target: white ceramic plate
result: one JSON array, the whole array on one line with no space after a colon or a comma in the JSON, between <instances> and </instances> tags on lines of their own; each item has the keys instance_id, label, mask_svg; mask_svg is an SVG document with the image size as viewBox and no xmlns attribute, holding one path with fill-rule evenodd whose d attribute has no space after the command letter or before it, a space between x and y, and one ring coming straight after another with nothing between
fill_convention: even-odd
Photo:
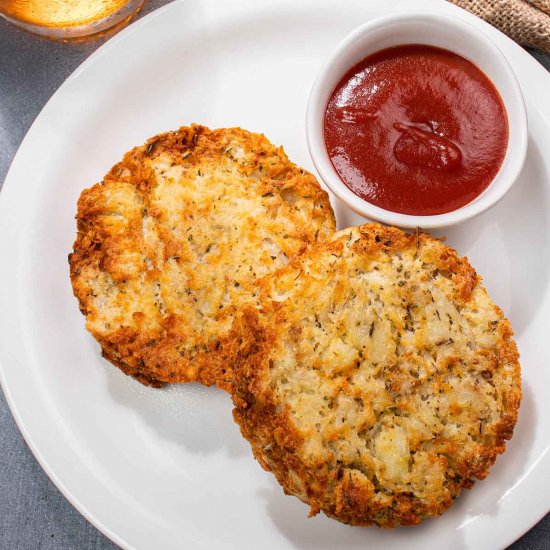
<instances>
[{"instance_id":1,"label":"white ceramic plate","mask_svg":"<svg viewBox=\"0 0 550 550\"><path fill-rule=\"evenodd\" d=\"M77 70L57 92L34 123L15 158L0 199L0 355L4 391L23 434L42 466L68 499L101 530L123 547L140 549L211 548L318 548L498 548L509 544L535 523L549 509L550 375L550 292L550 156L550 76L528 54L496 31L454 7L438 1L297 0L188 0L155 12L112 39ZM81 190L99 179L126 150L156 133L195 121L214 127L237 125L266 134L275 143L283 143L291 159L312 170L306 146L304 116L310 87L319 66L338 41L354 27L372 17L407 9L431 9L467 19L491 35L505 52L520 79L527 102L530 128L529 154L521 180L494 210L447 232L449 242L473 261L491 293L511 318L522 354L524 398L515 434L506 454L498 459L489 478L465 493L448 513L419 527L389 531L347 527L321 515L307 520L307 507L294 498L284 496L274 479L254 462L249 447L232 421L230 400L222 392L193 385L156 390L143 388L101 359L98 346L86 332L70 287L67 259L75 234L75 204ZM340 227L361 222L359 218L335 202Z\"/></svg>"}]
</instances>

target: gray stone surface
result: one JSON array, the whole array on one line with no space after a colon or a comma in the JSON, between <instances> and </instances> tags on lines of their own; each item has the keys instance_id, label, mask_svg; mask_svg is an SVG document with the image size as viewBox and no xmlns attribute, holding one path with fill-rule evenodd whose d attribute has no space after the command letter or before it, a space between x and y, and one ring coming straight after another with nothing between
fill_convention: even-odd
<instances>
[{"instance_id":1,"label":"gray stone surface","mask_svg":"<svg viewBox=\"0 0 550 550\"><path fill-rule=\"evenodd\" d=\"M0 391L0 505L0 550L24 550L33 549L56 550L105 550L117 547L83 518L61 494L42 470L23 440L3 396ZM95 39L74 43L53 42L21 31L0 18L0 184L3 182L12 159L26 132L48 99L78 65L105 40ZM510 548L514 550L550 550L550 514ZM148 0L139 16L144 15L165 4L168 0ZM550 56L530 50L532 54L550 71Z\"/></svg>"}]
</instances>

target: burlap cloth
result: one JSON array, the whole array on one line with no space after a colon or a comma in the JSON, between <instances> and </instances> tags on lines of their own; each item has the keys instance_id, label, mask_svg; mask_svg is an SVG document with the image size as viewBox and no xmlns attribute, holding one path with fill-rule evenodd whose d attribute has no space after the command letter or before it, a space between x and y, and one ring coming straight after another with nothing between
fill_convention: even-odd
<instances>
[{"instance_id":1,"label":"burlap cloth","mask_svg":"<svg viewBox=\"0 0 550 550\"><path fill-rule=\"evenodd\" d=\"M485 20L506 34L515 41L523 45L537 48L550 53L550 0L449 0L453 3L469 11Z\"/></svg>"}]
</instances>

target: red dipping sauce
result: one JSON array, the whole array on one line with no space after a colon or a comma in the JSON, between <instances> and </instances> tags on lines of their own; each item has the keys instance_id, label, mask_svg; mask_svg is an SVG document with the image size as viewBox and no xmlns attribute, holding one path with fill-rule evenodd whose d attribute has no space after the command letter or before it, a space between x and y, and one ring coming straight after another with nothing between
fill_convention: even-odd
<instances>
[{"instance_id":1,"label":"red dipping sauce","mask_svg":"<svg viewBox=\"0 0 550 550\"><path fill-rule=\"evenodd\" d=\"M327 151L334 167L342 180L356 195L377 206L395 212L414 215L432 215L450 212L470 203L486 189L497 174L505 156L508 140L508 120L502 99L490 80L471 62L449 51L425 45L405 45L379 51L353 67L341 80L334 90L326 108L324 122L324 138Z\"/></svg>"}]
</instances>

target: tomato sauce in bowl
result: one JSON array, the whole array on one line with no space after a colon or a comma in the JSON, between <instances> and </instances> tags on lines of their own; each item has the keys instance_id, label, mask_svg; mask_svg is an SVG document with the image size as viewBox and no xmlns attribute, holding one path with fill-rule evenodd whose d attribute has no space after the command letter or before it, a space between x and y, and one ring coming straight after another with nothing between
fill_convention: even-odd
<instances>
[{"instance_id":1,"label":"tomato sauce in bowl","mask_svg":"<svg viewBox=\"0 0 550 550\"><path fill-rule=\"evenodd\" d=\"M450 51L426 45L402 45L380 51L364 59L345 74L332 93L325 111L323 129L326 150L337 173L346 186L358 196L372 204L393 212L424 216L442 214L456 210L478 198L491 183L501 167L508 145L508 120L503 101L489 78L471 62Z\"/></svg>"}]
</instances>

